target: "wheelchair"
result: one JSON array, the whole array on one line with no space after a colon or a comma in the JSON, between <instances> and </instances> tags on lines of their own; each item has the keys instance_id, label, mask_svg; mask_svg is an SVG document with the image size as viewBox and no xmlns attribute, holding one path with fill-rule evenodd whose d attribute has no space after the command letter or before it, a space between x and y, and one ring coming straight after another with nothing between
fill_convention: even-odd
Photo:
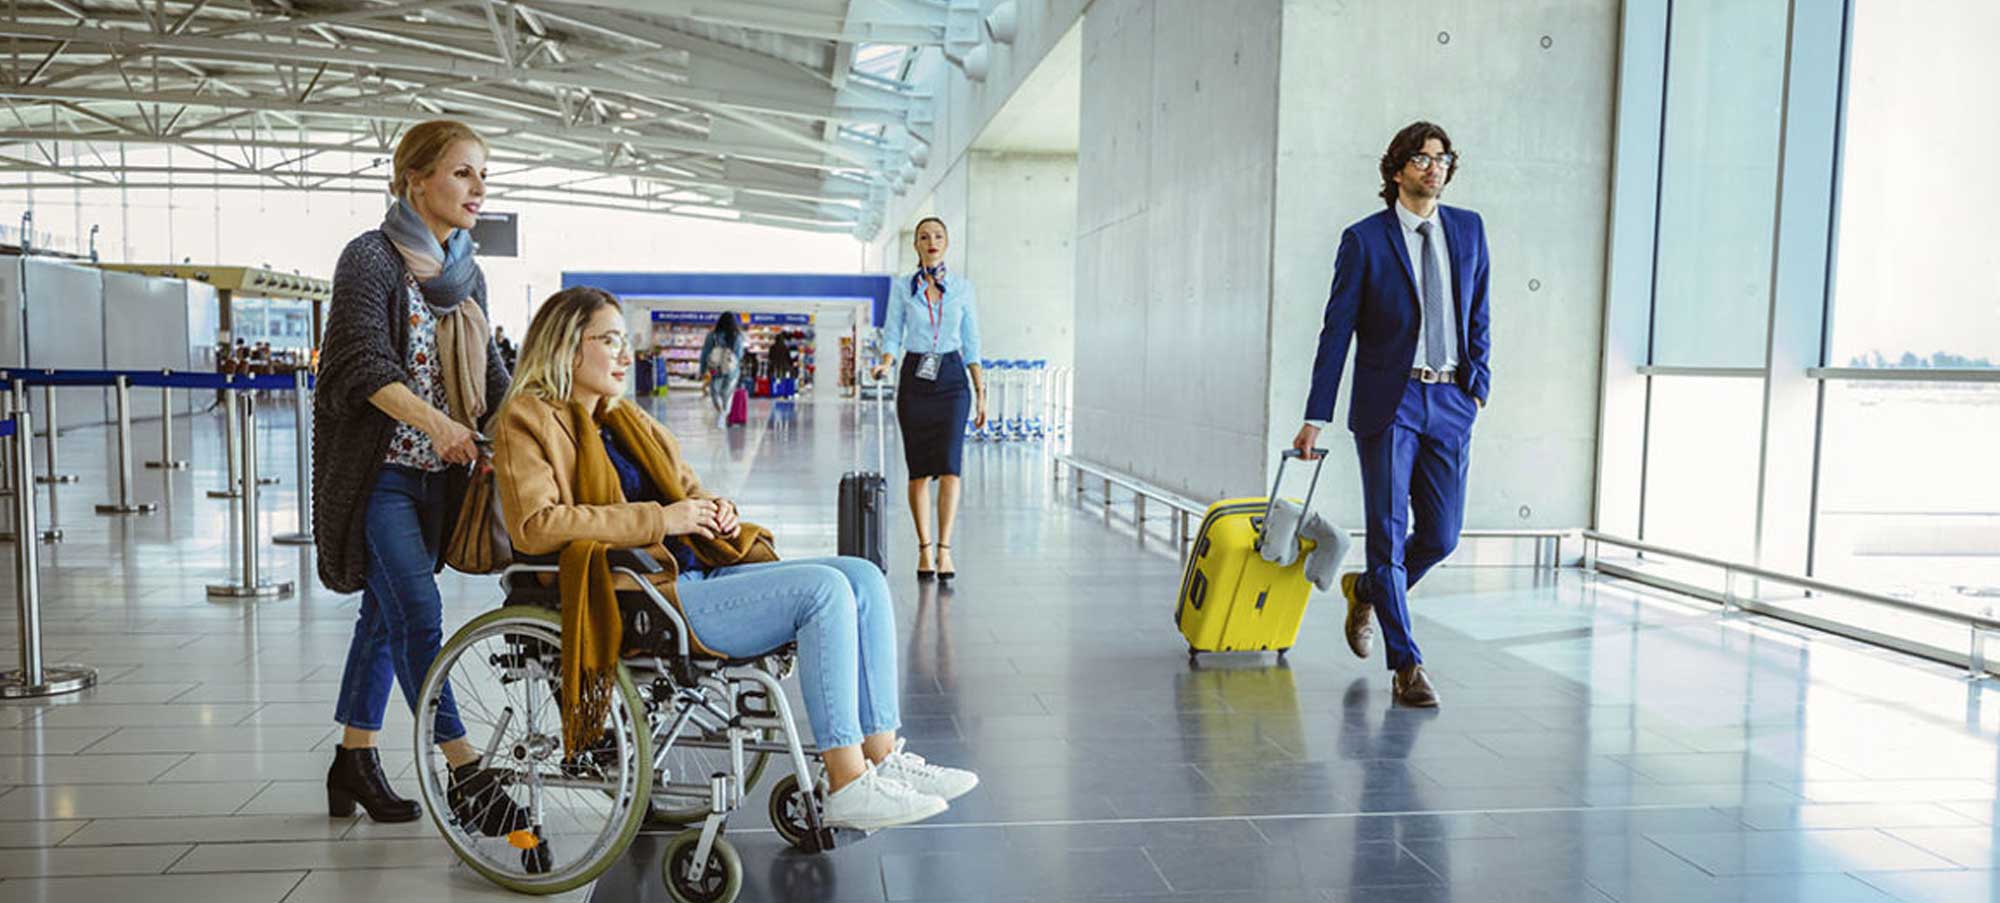
<instances>
[{"instance_id":1,"label":"wheelchair","mask_svg":"<svg viewBox=\"0 0 2000 903\"><path fill-rule=\"evenodd\" d=\"M673 899L687 903L730 903L743 885L743 865L724 835L725 824L775 756L787 772L770 791L767 814L783 840L801 851L824 852L861 832L833 830L823 823L824 769L818 750L803 745L780 680L790 672L797 651L791 644L750 658L712 658L691 651L687 626L677 609L644 578L663 569L642 550L610 550L611 571L640 587L617 591L625 648L600 739L572 755L565 754L560 709L562 640L556 556L521 556L501 574L504 605L471 621L444 643L420 690L416 745L422 803L454 852L471 868L502 887L527 894L557 894L594 880L625 852L642 827L681 829L666 843L661 876ZM453 806L450 769L436 745L435 718L447 685L471 742L495 781L480 797L487 811ZM501 793L525 814L525 822L490 814L501 802Z\"/></svg>"}]
</instances>

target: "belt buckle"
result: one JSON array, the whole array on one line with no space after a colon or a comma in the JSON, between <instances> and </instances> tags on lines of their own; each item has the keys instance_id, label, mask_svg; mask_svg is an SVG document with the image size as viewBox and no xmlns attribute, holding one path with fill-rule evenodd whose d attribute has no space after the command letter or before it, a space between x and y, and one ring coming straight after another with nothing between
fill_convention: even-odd
<instances>
[{"instance_id":1,"label":"belt buckle","mask_svg":"<svg viewBox=\"0 0 2000 903\"><path fill-rule=\"evenodd\" d=\"M1440 376L1439 372L1426 367L1417 368L1417 377L1420 383L1425 384L1437 384L1440 380Z\"/></svg>"}]
</instances>

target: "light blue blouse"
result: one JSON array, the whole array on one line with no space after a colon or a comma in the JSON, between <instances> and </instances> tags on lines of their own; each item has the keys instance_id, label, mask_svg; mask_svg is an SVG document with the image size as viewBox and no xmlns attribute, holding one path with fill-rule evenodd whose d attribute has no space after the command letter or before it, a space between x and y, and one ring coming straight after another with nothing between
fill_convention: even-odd
<instances>
[{"instance_id":1,"label":"light blue blouse","mask_svg":"<svg viewBox=\"0 0 2000 903\"><path fill-rule=\"evenodd\" d=\"M892 281L883 334L883 349L893 360L899 360L905 352L922 353L934 351L941 353L959 352L966 366L980 364L980 349L975 290L970 280L961 275L948 273L944 280L945 289L940 310L929 303L922 288L913 294L911 284L915 276L912 272ZM935 345L933 339L933 315L937 317Z\"/></svg>"}]
</instances>

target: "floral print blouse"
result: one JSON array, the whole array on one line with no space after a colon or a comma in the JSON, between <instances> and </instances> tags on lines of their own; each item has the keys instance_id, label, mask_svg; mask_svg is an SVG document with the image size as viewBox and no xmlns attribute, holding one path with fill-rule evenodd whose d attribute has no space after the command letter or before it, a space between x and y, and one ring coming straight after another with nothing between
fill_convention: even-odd
<instances>
[{"instance_id":1,"label":"floral print blouse","mask_svg":"<svg viewBox=\"0 0 2000 903\"><path fill-rule=\"evenodd\" d=\"M406 279L407 314L409 325L408 355L405 364L411 376L409 386L415 395L442 411L447 404L437 345L437 321L414 279ZM447 466L424 432L407 424L396 421L385 463L431 472L443 471Z\"/></svg>"}]
</instances>

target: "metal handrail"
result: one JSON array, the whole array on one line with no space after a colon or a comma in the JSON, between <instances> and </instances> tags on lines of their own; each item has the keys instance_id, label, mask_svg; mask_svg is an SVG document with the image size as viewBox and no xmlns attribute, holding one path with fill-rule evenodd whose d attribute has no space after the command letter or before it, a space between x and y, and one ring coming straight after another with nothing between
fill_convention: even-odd
<instances>
[{"instance_id":1,"label":"metal handrail","mask_svg":"<svg viewBox=\"0 0 2000 903\"><path fill-rule=\"evenodd\" d=\"M1193 537L1189 526L1195 518L1204 517L1211 504L1197 501L1070 455L1058 453L1052 457L1057 479L1065 467L1079 474L1087 473L1103 482L1106 487L1104 501L1106 508L1113 504L1108 487L1117 486L1133 493L1135 498L1135 523L1144 531L1144 500L1151 499L1161 502L1174 511L1176 532L1181 558L1185 559ZM1549 528L1463 529L1459 536L1472 539L1516 538L1537 540L1535 567L1543 567L1542 542L1547 540L1554 548L1546 566L1557 568L1562 566L1562 545L1564 540L1579 533L1576 529ZM1348 534L1355 539L1366 539L1366 529L1349 529ZM1076 492L1081 495L1085 489L1080 478L1076 480Z\"/></svg>"},{"instance_id":2,"label":"metal handrail","mask_svg":"<svg viewBox=\"0 0 2000 903\"><path fill-rule=\"evenodd\" d=\"M1815 367L1806 369L1807 376L1811 379L1866 382L2000 383L2000 369L1950 368L1881 368Z\"/></svg>"},{"instance_id":3,"label":"metal handrail","mask_svg":"<svg viewBox=\"0 0 2000 903\"><path fill-rule=\"evenodd\" d=\"M1186 561L1192 538L1191 521L1206 514L1208 506L1174 493L1064 453L1053 454L1053 476L1059 481L1063 468L1068 467L1075 476L1076 493L1084 493L1082 474L1087 473L1102 480L1104 485L1104 504L1108 509L1112 503L1110 487L1116 485L1133 493L1135 499L1134 522L1143 536L1145 529L1145 501L1149 498L1156 499L1173 511L1173 533L1180 560Z\"/></svg>"},{"instance_id":4,"label":"metal handrail","mask_svg":"<svg viewBox=\"0 0 2000 903\"><path fill-rule=\"evenodd\" d=\"M1739 599L1734 592L1734 581L1738 575L1806 590L1856 600L1960 624L1972 631L1967 665L1971 675L1978 676L1984 673L1983 632L2000 630L2000 617L1941 606L1916 600L1895 597L1816 579L1591 530L1584 530L1581 535L1585 545L1585 567L1595 571L1598 557L1596 545L1605 544L1719 569L1724 573L1723 603L1725 607L1748 608L1756 606L1757 599Z\"/></svg>"}]
</instances>

